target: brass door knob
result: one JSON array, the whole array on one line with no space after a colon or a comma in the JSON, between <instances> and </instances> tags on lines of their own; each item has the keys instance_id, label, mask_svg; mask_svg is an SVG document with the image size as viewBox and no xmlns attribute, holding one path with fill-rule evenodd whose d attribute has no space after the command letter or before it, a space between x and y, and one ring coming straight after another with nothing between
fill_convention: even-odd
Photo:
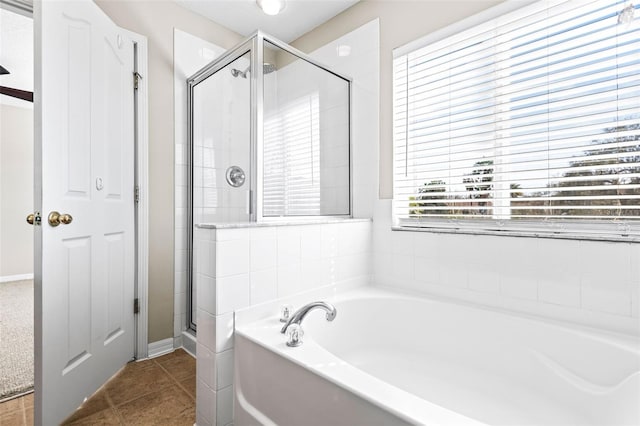
<instances>
[{"instance_id":1,"label":"brass door knob","mask_svg":"<svg viewBox=\"0 0 640 426\"><path fill-rule=\"evenodd\" d=\"M69 224L71 223L73 219L71 215L67 214L61 214L56 211L54 211L49 214L48 219L49 224L53 227L55 227L62 223L63 224Z\"/></svg>"},{"instance_id":2,"label":"brass door knob","mask_svg":"<svg viewBox=\"0 0 640 426\"><path fill-rule=\"evenodd\" d=\"M29 214L26 219L27 223L28 223L31 225L40 225L41 219L40 213L38 212L30 214Z\"/></svg>"}]
</instances>

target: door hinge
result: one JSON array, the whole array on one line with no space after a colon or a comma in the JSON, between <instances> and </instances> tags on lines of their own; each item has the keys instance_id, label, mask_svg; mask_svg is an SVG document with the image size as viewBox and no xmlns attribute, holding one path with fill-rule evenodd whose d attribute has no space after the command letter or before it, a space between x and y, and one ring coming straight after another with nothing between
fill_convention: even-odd
<instances>
[{"instance_id":1,"label":"door hinge","mask_svg":"<svg viewBox=\"0 0 640 426\"><path fill-rule=\"evenodd\" d=\"M142 77L137 71L133 71L133 76L134 90L138 90L139 86L139 83L142 78Z\"/></svg>"},{"instance_id":2,"label":"door hinge","mask_svg":"<svg viewBox=\"0 0 640 426\"><path fill-rule=\"evenodd\" d=\"M138 314L140 309L139 306L139 299L135 297L133 307L134 314Z\"/></svg>"},{"instance_id":3,"label":"door hinge","mask_svg":"<svg viewBox=\"0 0 640 426\"><path fill-rule=\"evenodd\" d=\"M134 188L134 201L135 203L139 203L140 197L140 190L139 186L136 185Z\"/></svg>"}]
</instances>

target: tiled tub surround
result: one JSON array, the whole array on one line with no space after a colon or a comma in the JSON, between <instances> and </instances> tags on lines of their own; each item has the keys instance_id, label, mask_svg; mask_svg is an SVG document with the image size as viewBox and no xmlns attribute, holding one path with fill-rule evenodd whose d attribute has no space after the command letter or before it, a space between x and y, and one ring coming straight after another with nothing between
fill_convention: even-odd
<instances>
[{"instance_id":1,"label":"tiled tub surround","mask_svg":"<svg viewBox=\"0 0 640 426\"><path fill-rule=\"evenodd\" d=\"M241 426L260 424L304 425L390 425L413 424L464 425L608 425L639 424L640 418L637 402L640 397L640 348L635 339L553 321L431 297L427 298L367 286L318 297L316 293L294 303L294 307L315 300L326 300L335 306L337 314L333 322L327 322L322 312L309 313L302 325L305 332L302 347L286 347L275 305L268 312L265 306L253 307L236 314L235 358L236 368L234 425Z\"/></svg>"},{"instance_id":2,"label":"tiled tub surround","mask_svg":"<svg viewBox=\"0 0 640 426\"><path fill-rule=\"evenodd\" d=\"M296 224L289 222L285 224L271 223L249 224L198 225L195 234L196 243L197 315L198 327L197 348L197 426L214 425L225 426L233 421L233 341L234 311L240 309L323 287L333 288L367 284L371 277L371 221L367 219L346 219L320 223Z\"/></svg>"},{"instance_id":3,"label":"tiled tub surround","mask_svg":"<svg viewBox=\"0 0 640 426\"><path fill-rule=\"evenodd\" d=\"M587 241L558 239L476 235L409 231L391 231L391 200L379 200L374 215L373 245L374 281L377 285L422 293L438 295L488 306L495 306L511 310L632 335L638 340L640 333L640 247L640 243Z\"/></svg>"}]
</instances>

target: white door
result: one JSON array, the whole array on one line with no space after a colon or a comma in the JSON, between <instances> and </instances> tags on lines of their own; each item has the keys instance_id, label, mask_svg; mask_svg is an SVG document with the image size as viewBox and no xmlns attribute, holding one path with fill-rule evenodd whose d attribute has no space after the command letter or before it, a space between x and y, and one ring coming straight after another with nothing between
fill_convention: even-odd
<instances>
[{"instance_id":1,"label":"white door","mask_svg":"<svg viewBox=\"0 0 640 426\"><path fill-rule=\"evenodd\" d=\"M42 215L41 226L36 226L35 263L35 343L36 361L35 372L36 424L53 425L64 419L111 376L133 357L135 336L133 307L135 267L134 186L133 43L92 1L44 1L35 1L34 10L36 66L35 79L35 102L36 134L35 138L36 208ZM47 218L53 212L60 212L62 223L72 217L71 223L52 226Z\"/></svg>"}]
</instances>

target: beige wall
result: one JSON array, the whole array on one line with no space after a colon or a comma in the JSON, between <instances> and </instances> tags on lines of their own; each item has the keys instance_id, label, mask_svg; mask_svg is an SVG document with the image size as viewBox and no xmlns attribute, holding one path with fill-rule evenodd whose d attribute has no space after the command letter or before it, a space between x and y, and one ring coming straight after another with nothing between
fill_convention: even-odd
<instances>
[{"instance_id":1,"label":"beige wall","mask_svg":"<svg viewBox=\"0 0 640 426\"><path fill-rule=\"evenodd\" d=\"M149 201L150 214L149 225L149 315L148 341L153 342L173 337L174 303L174 124L173 47L174 27L183 30L225 48L229 48L241 41L243 37L211 21L193 13L170 1L134 1L96 0L97 4L120 26L147 37L149 53L148 63L149 75L142 77L147 79L149 90Z\"/></svg>"},{"instance_id":2,"label":"beige wall","mask_svg":"<svg viewBox=\"0 0 640 426\"><path fill-rule=\"evenodd\" d=\"M329 21L291 43L295 47L305 52L310 52L376 18L380 19L380 153L379 173L380 181L379 194L380 198L392 198L392 192L392 75L392 50L413 40L500 3L502 0L431 0L411 1L395 0L377 1L361 0L361 1Z\"/></svg>"},{"instance_id":3,"label":"beige wall","mask_svg":"<svg viewBox=\"0 0 640 426\"><path fill-rule=\"evenodd\" d=\"M33 109L0 104L0 278L14 275L33 274L33 227L28 225L25 220L26 216L33 211L34 194L33 185Z\"/></svg>"}]
</instances>

